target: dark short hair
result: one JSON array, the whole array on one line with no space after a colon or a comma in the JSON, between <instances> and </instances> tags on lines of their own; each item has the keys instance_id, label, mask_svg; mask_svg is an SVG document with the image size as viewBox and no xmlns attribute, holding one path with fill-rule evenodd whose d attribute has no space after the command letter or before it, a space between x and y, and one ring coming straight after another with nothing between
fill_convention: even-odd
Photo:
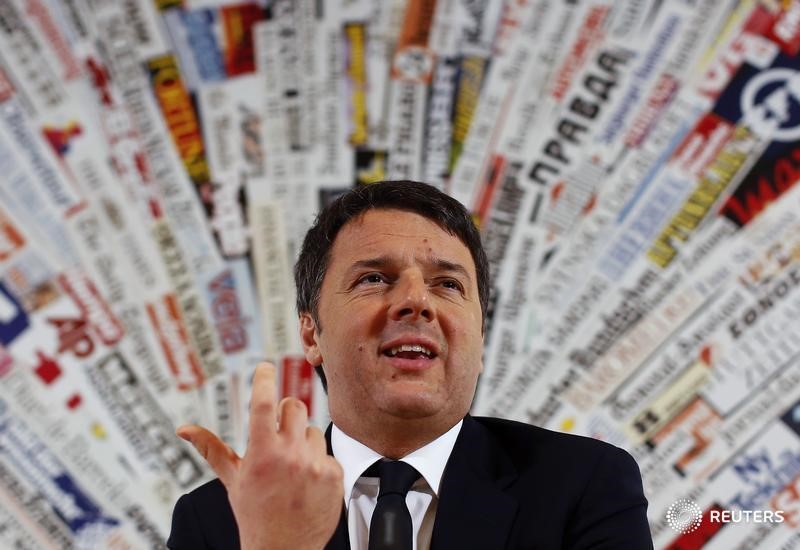
<instances>
[{"instance_id":1,"label":"dark short hair","mask_svg":"<svg viewBox=\"0 0 800 550\"><path fill-rule=\"evenodd\" d=\"M468 211L460 202L430 185L413 181L388 181L359 186L343 194L320 212L305 237L294 271L297 294L297 313L310 313L319 327L318 308L322 284L330 259L330 252L338 232L351 220L372 209L402 210L420 215L430 220L450 234L457 237L468 249L475 264L479 297L483 321L482 327L485 327L489 297L489 270L487 257L482 245L479 233Z\"/></svg>"}]
</instances>

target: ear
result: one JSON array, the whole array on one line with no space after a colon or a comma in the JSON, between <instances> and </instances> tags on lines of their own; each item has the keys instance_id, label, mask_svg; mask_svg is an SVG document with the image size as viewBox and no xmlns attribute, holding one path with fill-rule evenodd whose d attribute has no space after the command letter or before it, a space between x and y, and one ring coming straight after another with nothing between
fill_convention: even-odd
<instances>
[{"instance_id":1,"label":"ear","mask_svg":"<svg viewBox=\"0 0 800 550\"><path fill-rule=\"evenodd\" d=\"M299 318L300 326L300 336L304 351L305 357L309 364L316 367L323 363L322 355L318 343L318 332L316 323L310 314L306 312L300 314Z\"/></svg>"}]
</instances>

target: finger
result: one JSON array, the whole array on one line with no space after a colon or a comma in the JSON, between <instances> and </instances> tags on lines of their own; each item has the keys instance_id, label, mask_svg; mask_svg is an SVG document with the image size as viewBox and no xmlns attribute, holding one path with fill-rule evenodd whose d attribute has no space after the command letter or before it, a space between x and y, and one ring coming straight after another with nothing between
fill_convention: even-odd
<instances>
[{"instance_id":1,"label":"finger","mask_svg":"<svg viewBox=\"0 0 800 550\"><path fill-rule=\"evenodd\" d=\"M230 487L238 470L240 459L236 453L213 433L206 429L195 425L185 425L178 428L176 432L178 436L192 444L209 465L226 487Z\"/></svg>"},{"instance_id":2,"label":"finger","mask_svg":"<svg viewBox=\"0 0 800 550\"><path fill-rule=\"evenodd\" d=\"M296 441L302 441L305 436L305 431L308 424L308 413L306 405L298 399L293 397L286 397L281 402L279 408L279 414L278 429L279 433L291 440Z\"/></svg>"},{"instance_id":3,"label":"finger","mask_svg":"<svg viewBox=\"0 0 800 550\"><path fill-rule=\"evenodd\" d=\"M271 442L276 436L277 427L276 412L276 371L274 366L267 362L262 362L256 368L254 373L250 408L248 454L252 450L257 453L263 452L269 448Z\"/></svg>"},{"instance_id":4,"label":"finger","mask_svg":"<svg viewBox=\"0 0 800 550\"><path fill-rule=\"evenodd\" d=\"M323 455L327 455L327 442L322 432L318 428L311 426L307 426L305 433L307 443L313 455L319 456Z\"/></svg>"}]
</instances>

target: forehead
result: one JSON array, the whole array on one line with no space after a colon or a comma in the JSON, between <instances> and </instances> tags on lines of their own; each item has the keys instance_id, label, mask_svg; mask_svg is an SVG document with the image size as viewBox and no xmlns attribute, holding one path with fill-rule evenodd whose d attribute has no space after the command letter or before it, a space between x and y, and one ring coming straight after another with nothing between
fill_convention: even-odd
<instances>
[{"instance_id":1,"label":"forehead","mask_svg":"<svg viewBox=\"0 0 800 550\"><path fill-rule=\"evenodd\" d=\"M462 262L465 268L474 273L475 268L470 251L458 237L449 233L433 221L416 213L393 209L371 209L347 222L338 233L331 249L330 264L347 263L378 253L395 255L428 253L447 260Z\"/></svg>"}]
</instances>

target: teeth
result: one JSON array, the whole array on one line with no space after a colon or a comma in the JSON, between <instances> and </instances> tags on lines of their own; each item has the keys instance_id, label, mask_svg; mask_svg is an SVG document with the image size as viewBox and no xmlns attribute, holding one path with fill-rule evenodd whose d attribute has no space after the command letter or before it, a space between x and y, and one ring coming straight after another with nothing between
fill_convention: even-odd
<instances>
[{"instance_id":1,"label":"teeth","mask_svg":"<svg viewBox=\"0 0 800 550\"><path fill-rule=\"evenodd\" d=\"M425 347L421 345L417 345L403 344L405 345L396 346L390 349L387 353L391 356L395 356L398 352L415 352L422 353L429 357L433 356L432 355L432 351Z\"/></svg>"}]
</instances>

